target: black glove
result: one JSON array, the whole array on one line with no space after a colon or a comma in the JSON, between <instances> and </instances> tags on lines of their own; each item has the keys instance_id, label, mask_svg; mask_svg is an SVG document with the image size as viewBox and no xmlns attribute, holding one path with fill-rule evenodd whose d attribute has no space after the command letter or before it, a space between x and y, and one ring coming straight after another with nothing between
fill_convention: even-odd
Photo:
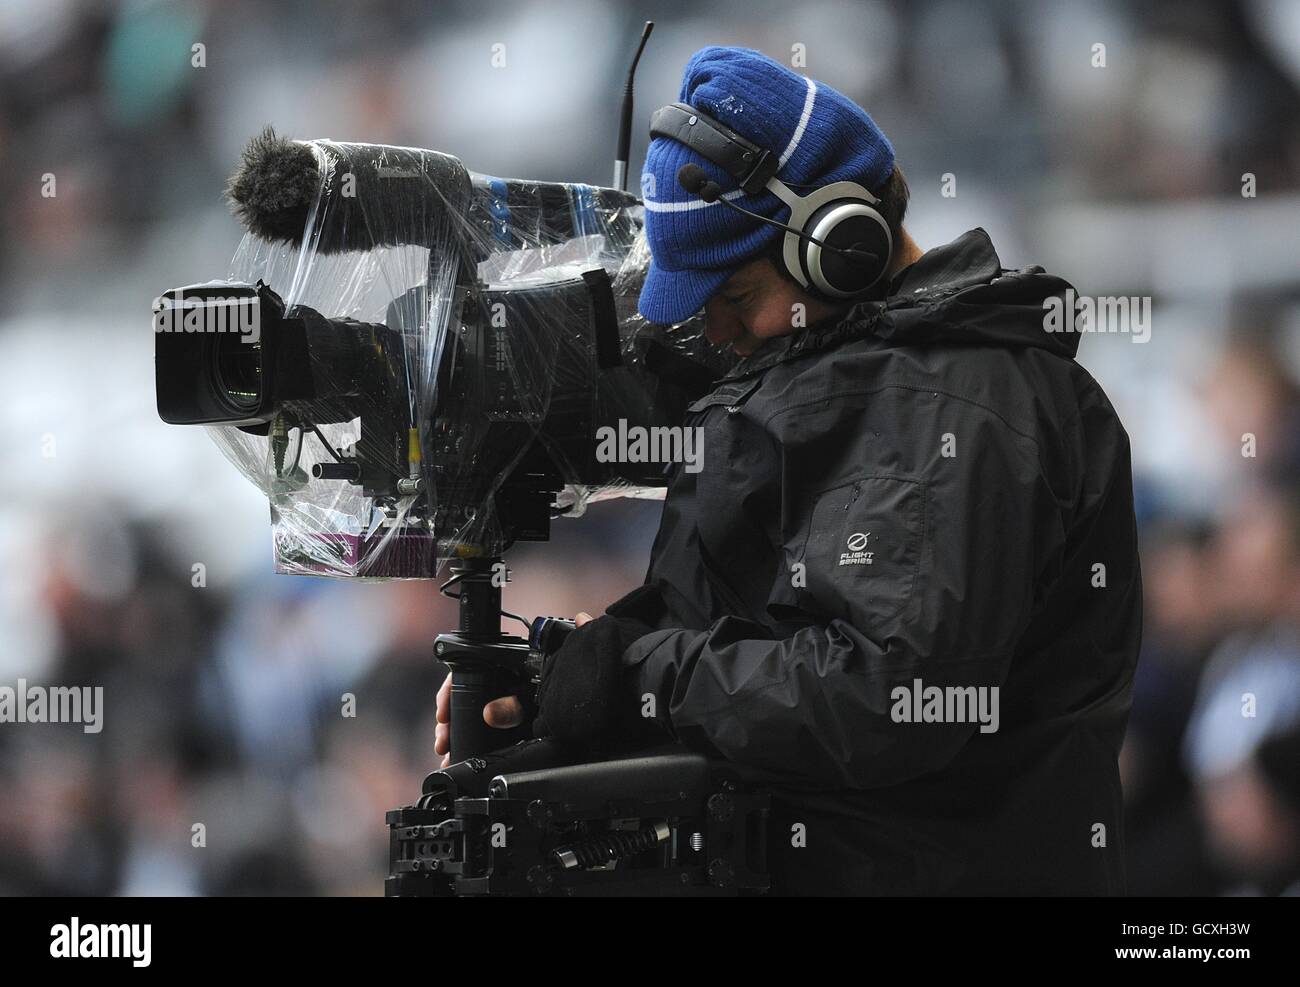
<instances>
[{"instance_id":1,"label":"black glove","mask_svg":"<svg viewBox=\"0 0 1300 987\"><path fill-rule=\"evenodd\" d=\"M533 724L534 735L601 749L614 748L662 738L660 727L640 715L640 696L635 693L635 674L621 663L621 655L635 640L653 631L653 627L633 618L606 615L595 619L572 631L558 650L545 659L537 696L538 712Z\"/></svg>"}]
</instances>

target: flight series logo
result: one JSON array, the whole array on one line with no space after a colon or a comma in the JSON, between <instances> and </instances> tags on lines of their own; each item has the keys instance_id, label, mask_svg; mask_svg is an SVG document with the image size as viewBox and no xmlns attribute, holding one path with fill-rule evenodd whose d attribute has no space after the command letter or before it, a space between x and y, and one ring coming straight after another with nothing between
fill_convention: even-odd
<instances>
[{"instance_id":1,"label":"flight series logo","mask_svg":"<svg viewBox=\"0 0 1300 987\"><path fill-rule=\"evenodd\" d=\"M849 536L846 545L847 551L840 554L839 566L854 565L872 565L874 552L866 550L871 532L858 532Z\"/></svg>"}]
</instances>

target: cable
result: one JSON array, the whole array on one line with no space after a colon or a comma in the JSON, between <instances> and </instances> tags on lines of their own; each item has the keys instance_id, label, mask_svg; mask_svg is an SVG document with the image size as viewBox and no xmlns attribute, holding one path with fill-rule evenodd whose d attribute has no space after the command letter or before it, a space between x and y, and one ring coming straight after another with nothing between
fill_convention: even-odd
<instances>
[{"instance_id":1,"label":"cable","mask_svg":"<svg viewBox=\"0 0 1300 987\"><path fill-rule=\"evenodd\" d=\"M467 573L459 573L454 575L439 587L439 592L449 598L459 600L461 595L459 592L450 592L449 587L464 579ZM533 623L523 616L501 609L498 611L501 616L519 621L531 632Z\"/></svg>"},{"instance_id":2,"label":"cable","mask_svg":"<svg viewBox=\"0 0 1300 987\"><path fill-rule=\"evenodd\" d=\"M502 616L519 621L527 628L530 633L532 629L532 623L524 617L503 609L500 612Z\"/></svg>"},{"instance_id":3,"label":"cable","mask_svg":"<svg viewBox=\"0 0 1300 987\"><path fill-rule=\"evenodd\" d=\"M324 445L334 459L340 463L344 462L342 456L337 452L334 449L327 439L319 429L315 423L308 422L308 425Z\"/></svg>"},{"instance_id":4,"label":"cable","mask_svg":"<svg viewBox=\"0 0 1300 987\"><path fill-rule=\"evenodd\" d=\"M298 425L299 437L295 452L295 456L292 464L289 469L288 474L291 476L298 468L303 446L305 443L305 434L300 424Z\"/></svg>"}]
</instances>

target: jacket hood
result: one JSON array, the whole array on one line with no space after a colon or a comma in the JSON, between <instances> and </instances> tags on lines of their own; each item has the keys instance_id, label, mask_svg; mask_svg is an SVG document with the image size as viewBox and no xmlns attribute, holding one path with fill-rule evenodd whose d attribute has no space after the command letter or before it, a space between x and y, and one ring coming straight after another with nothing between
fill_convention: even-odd
<instances>
[{"instance_id":1,"label":"jacket hood","mask_svg":"<svg viewBox=\"0 0 1300 987\"><path fill-rule=\"evenodd\" d=\"M947 244L934 248L894 276L885 299L858 303L840 320L826 320L798 333L778 337L734 364L723 380L744 378L791 358L867 334L903 345L1036 347L1073 360L1079 346L1079 333L1046 330L1044 300L1059 297L1062 313L1067 309L1065 293L1073 290L1069 283L1037 266L1011 271L1003 269L986 230L977 227Z\"/></svg>"},{"instance_id":2,"label":"jacket hood","mask_svg":"<svg viewBox=\"0 0 1300 987\"><path fill-rule=\"evenodd\" d=\"M881 312L881 302L863 303L848 315L851 320L859 315L858 309L875 309L876 322L871 331L874 335L908 345L944 344L1037 347L1072 359L1078 350L1079 334L1072 331L1049 332L1045 327L1045 300L1057 296L1065 306L1064 294L1072 285L1038 266L1011 271L1003 269L986 230L977 227L947 244L934 248L893 278ZM1073 312L1066 324L1072 325Z\"/></svg>"}]
</instances>

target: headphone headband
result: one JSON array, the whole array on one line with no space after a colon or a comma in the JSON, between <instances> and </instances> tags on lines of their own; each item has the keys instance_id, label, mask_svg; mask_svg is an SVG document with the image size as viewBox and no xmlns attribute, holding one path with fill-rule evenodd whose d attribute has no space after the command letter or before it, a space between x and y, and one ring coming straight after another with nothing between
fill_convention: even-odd
<instances>
[{"instance_id":1,"label":"headphone headband","mask_svg":"<svg viewBox=\"0 0 1300 987\"><path fill-rule=\"evenodd\" d=\"M762 191L778 170L779 160L769 151L759 147L718 121L685 103L666 104L651 116L650 134L675 140L691 148L708 160L720 166L736 179L747 195L755 195Z\"/></svg>"},{"instance_id":2,"label":"headphone headband","mask_svg":"<svg viewBox=\"0 0 1300 987\"><path fill-rule=\"evenodd\" d=\"M667 138L687 146L731 175L748 196L770 191L791 210L788 224L743 209L723 197L708 199L786 230L783 252L784 265L791 276L808 290L835 301L863 296L885 277L894 249L892 232L877 208L880 200L864 187L848 180L825 185L804 196L795 192L775 176L781 163L777 156L688 104L679 102L659 108L651 117L650 136Z\"/></svg>"}]
</instances>

